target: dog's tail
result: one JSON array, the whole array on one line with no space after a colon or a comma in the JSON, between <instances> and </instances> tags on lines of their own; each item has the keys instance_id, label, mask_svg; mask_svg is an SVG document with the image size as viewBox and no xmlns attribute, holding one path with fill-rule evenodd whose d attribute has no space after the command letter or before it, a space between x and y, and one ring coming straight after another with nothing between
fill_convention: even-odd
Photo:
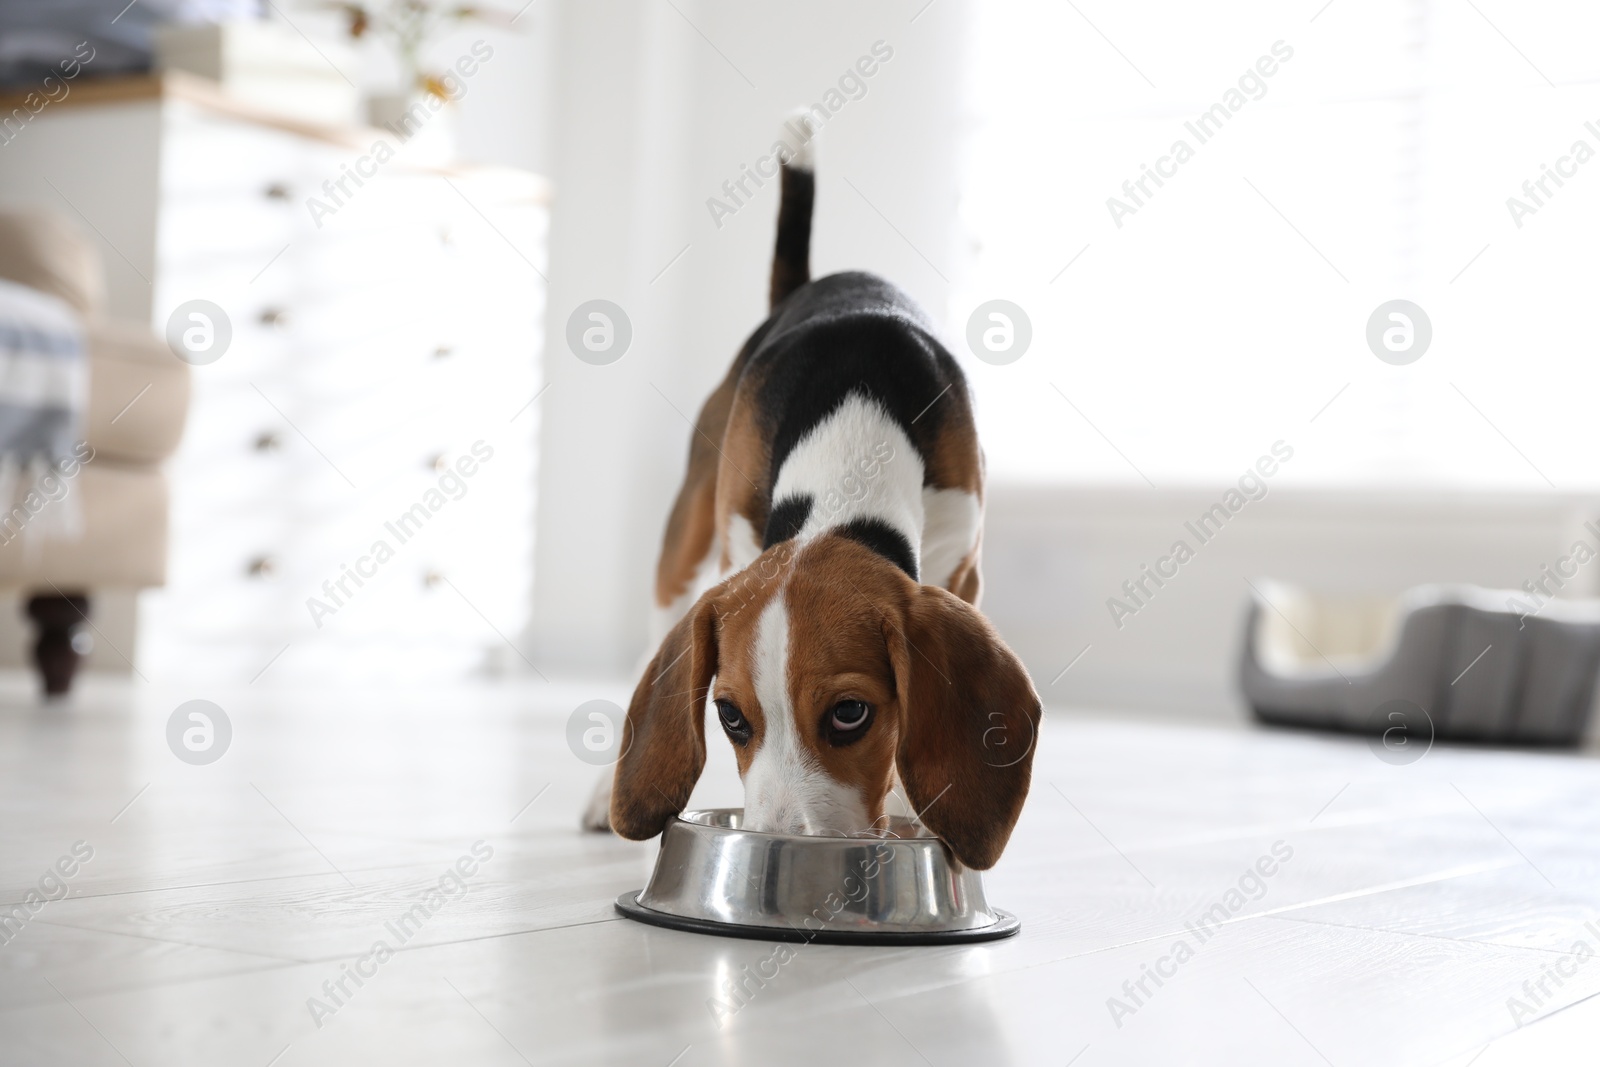
<instances>
[{"instance_id":1,"label":"dog's tail","mask_svg":"<svg viewBox=\"0 0 1600 1067\"><path fill-rule=\"evenodd\" d=\"M816 132L805 112L797 112L785 125L786 140L798 140L798 146L781 167L781 196L770 282L769 305L774 308L790 294L810 280L809 252L815 188L813 141Z\"/></svg>"}]
</instances>

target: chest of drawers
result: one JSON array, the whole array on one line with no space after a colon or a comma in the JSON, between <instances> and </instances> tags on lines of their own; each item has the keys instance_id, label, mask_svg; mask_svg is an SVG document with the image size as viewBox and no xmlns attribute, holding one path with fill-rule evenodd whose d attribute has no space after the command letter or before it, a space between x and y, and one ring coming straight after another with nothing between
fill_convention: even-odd
<instances>
[{"instance_id":1,"label":"chest of drawers","mask_svg":"<svg viewBox=\"0 0 1600 1067\"><path fill-rule=\"evenodd\" d=\"M542 179L516 170L415 165L391 131L321 129L232 104L193 79L168 74L139 95L81 102L34 124L25 151L54 188L37 190L41 201L63 200L113 245L111 299L118 312L146 318L163 334L173 313L202 300L219 309L231 338L223 356L194 367L192 410L181 447L169 465L172 493L168 586L141 596L136 660L151 679L277 680L440 679L525 666L515 649L530 603L537 420L543 306L547 197Z\"/></svg>"}]
</instances>

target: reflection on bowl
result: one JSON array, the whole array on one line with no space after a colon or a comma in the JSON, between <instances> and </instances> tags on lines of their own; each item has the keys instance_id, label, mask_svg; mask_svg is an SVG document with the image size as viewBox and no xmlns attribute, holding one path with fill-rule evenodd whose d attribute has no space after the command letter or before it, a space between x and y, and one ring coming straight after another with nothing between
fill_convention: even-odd
<instances>
[{"instance_id":1,"label":"reflection on bowl","mask_svg":"<svg viewBox=\"0 0 1600 1067\"><path fill-rule=\"evenodd\" d=\"M882 835L843 838L768 834L741 829L742 808L684 812L664 829L655 869L646 889L619 897L616 908L628 918L677 929L759 939L863 944L880 943L909 944L991 940L1015 934L1021 926L1016 917L987 905L980 874L958 864L939 840L906 819L889 819Z\"/></svg>"}]
</instances>

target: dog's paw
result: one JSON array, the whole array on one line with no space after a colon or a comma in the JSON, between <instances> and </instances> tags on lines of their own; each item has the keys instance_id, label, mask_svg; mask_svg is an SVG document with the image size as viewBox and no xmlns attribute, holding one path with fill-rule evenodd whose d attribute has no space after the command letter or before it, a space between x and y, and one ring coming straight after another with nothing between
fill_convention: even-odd
<instances>
[{"instance_id":1,"label":"dog's paw","mask_svg":"<svg viewBox=\"0 0 1600 1067\"><path fill-rule=\"evenodd\" d=\"M610 833L609 811L611 796L611 780L608 774L597 786L588 803L580 819L580 825L586 831L600 833Z\"/></svg>"}]
</instances>

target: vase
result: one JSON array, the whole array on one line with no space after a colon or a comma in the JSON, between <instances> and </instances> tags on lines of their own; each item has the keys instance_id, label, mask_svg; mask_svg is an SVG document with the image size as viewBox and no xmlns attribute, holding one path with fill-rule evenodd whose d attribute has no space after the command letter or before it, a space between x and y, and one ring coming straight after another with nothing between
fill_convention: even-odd
<instances>
[{"instance_id":1,"label":"vase","mask_svg":"<svg viewBox=\"0 0 1600 1067\"><path fill-rule=\"evenodd\" d=\"M444 165L453 161L455 156L455 111L452 102L427 93L383 93L368 98L368 120L398 152L403 152L411 162Z\"/></svg>"}]
</instances>

